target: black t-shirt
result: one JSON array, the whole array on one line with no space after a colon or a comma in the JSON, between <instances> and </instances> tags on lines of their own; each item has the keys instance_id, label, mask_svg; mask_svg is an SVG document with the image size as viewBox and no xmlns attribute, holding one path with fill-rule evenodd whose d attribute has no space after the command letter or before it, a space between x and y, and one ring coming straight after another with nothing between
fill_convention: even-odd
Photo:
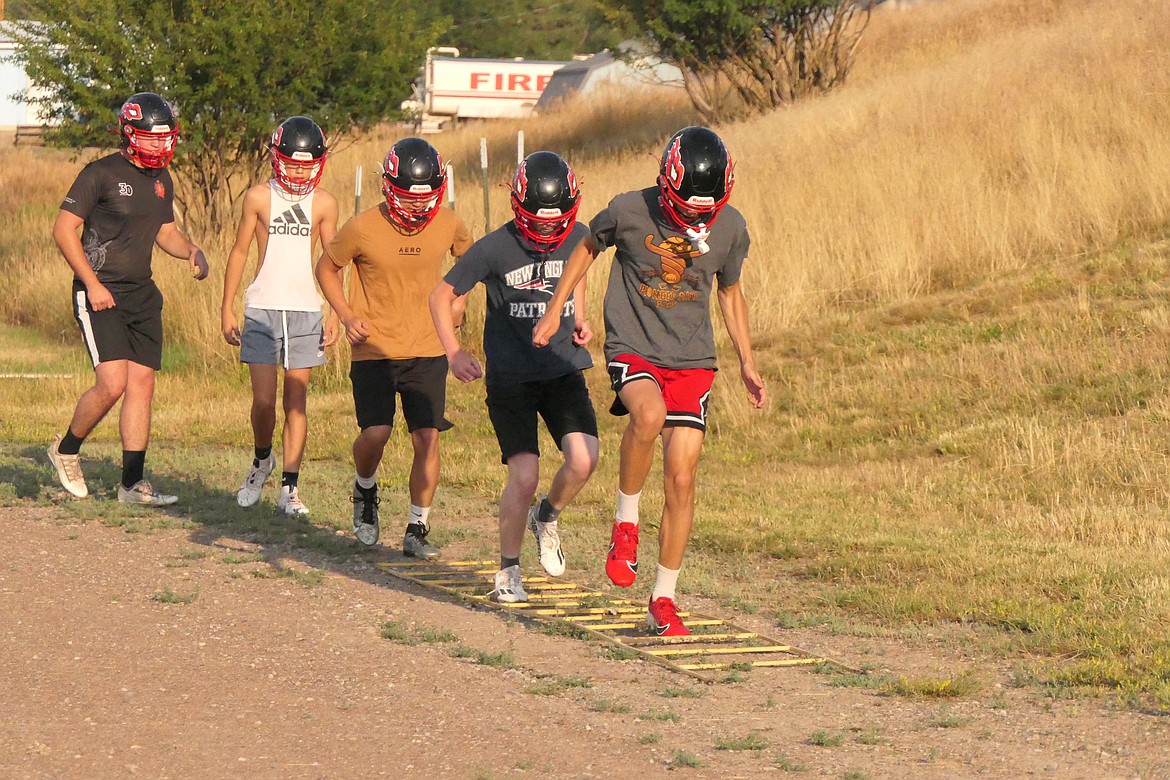
<instances>
[{"instance_id":1,"label":"black t-shirt","mask_svg":"<svg viewBox=\"0 0 1170 780\"><path fill-rule=\"evenodd\" d=\"M536 250L520 234L512 221L478 240L456 263L444 278L462 296L482 281L487 291L487 308L484 332L484 350L486 358L486 385L496 387L554 378L591 367L592 360L587 350L572 343L576 302L571 295L561 311L561 326L546 347L538 348L532 345L532 330L545 311L572 250L588 233L587 227L578 222L559 248L550 254Z\"/></svg>"},{"instance_id":2,"label":"black t-shirt","mask_svg":"<svg viewBox=\"0 0 1170 780\"><path fill-rule=\"evenodd\" d=\"M163 225L174 221L173 204L173 182L167 169L141 169L131 163L120 153L114 153L90 163L81 171L60 207L83 219L82 244L87 259L101 282L118 286L139 284L151 280L151 262L153 245L159 230Z\"/></svg>"}]
</instances>

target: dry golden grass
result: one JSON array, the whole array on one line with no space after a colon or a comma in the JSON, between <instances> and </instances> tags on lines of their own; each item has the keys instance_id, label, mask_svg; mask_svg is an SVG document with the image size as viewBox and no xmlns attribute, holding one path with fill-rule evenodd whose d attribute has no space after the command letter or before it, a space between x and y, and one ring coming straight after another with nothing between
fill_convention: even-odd
<instances>
[{"instance_id":1,"label":"dry golden grass","mask_svg":"<svg viewBox=\"0 0 1170 780\"><path fill-rule=\"evenodd\" d=\"M721 128L739 164L734 204L747 215L755 247L745 276L759 358L774 400L762 414L748 410L732 369L715 384L713 429L703 459L697 529L681 587L771 612L786 622L869 621L900 628L945 624L976 651L1045 654L1074 660L1041 676L1050 682L1103 687L1170 705L1170 495L1167 491L1170 353L1170 246L1164 240L1170 207L1170 25L1170 0L1116 2L949 0L876 13L852 81L836 93L766 117ZM581 104L533 121L467 125L431 139L456 166L458 209L477 234L483 230L478 138L488 137L492 183L506 183L515 162L515 130L525 129L527 151L551 147L571 159L584 185L586 220L618 192L653 183L661 144L674 129L697 120L679 95L657 95ZM211 370L205 380L183 371L163 375L155 428L161 438L186 442L167 469L197 461L201 478L229 485L238 478L223 453L245 448L246 396L234 358L217 333L220 276L195 286L179 264L160 260L158 277L168 294L169 366ZM61 153L0 146L0 216L6 227L0 261L7 283L0 321L30 326L71 344L77 341L64 297L69 274L48 237L53 215L78 166ZM460 427L446 440L443 493L492 501L502 477L479 386L451 386L451 409ZM341 475L322 515L343 526L352 420L342 360L314 385L309 459ZM11 441L39 441L57 430L83 382L47 384L31 399L12 386L1 387L1 429ZM620 422L602 419L603 464L566 523L575 549L602 550L615 479ZM376 165L400 131L389 128L337 149L324 178L348 214L355 164L365 165L365 204L378 198ZM491 189L493 226L510 217L504 189ZM233 225L214 237L198 237L221 263ZM595 265L591 310L598 313L607 261ZM395 446L384 473L404 473L403 448ZM598 407L605 403L601 376L590 376ZM661 489L651 479L644 506L655 507ZM107 422L97 440L112 447L113 429Z\"/></svg>"}]
</instances>

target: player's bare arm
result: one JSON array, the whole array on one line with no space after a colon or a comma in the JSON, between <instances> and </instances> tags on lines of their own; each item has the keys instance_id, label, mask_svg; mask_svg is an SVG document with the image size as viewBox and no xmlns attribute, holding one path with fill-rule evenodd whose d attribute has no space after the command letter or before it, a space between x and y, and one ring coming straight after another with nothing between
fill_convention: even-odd
<instances>
[{"instance_id":1,"label":"player's bare arm","mask_svg":"<svg viewBox=\"0 0 1170 780\"><path fill-rule=\"evenodd\" d=\"M315 190L314 224L313 226L314 242L311 246L317 246L322 248L332 241L337 232L338 212L338 206L335 197L318 186ZM324 323L324 347L332 346L338 341L341 323L337 311L333 306L329 304Z\"/></svg>"},{"instance_id":2,"label":"player's bare arm","mask_svg":"<svg viewBox=\"0 0 1170 780\"><path fill-rule=\"evenodd\" d=\"M328 252L323 252L316 265L315 274L322 293L333 311L337 314L345 328L347 340L353 345L364 343L369 338L369 325L355 315L348 304L342 279L342 270L330 257Z\"/></svg>"},{"instance_id":3,"label":"player's bare arm","mask_svg":"<svg viewBox=\"0 0 1170 780\"><path fill-rule=\"evenodd\" d=\"M573 297L575 304L575 319L573 339L574 343L579 346L585 346L593 339L593 333L588 322L586 311L587 274L582 276L574 289Z\"/></svg>"},{"instance_id":4,"label":"player's bare arm","mask_svg":"<svg viewBox=\"0 0 1170 780\"><path fill-rule=\"evenodd\" d=\"M454 306L461 296L457 296L453 286L445 281L440 281L429 297L429 306L438 336L448 358L451 374L462 382L468 382L483 377L483 370L477 359L463 350L455 330Z\"/></svg>"},{"instance_id":5,"label":"player's bare arm","mask_svg":"<svg viewBox=\"0 0 1170 780\"><path fill-rule=\"evenodd\" d=\"M234 309L235 300L242 278L248 255L249 246L255 237L262 262L263 248L258 245L261 240L259 226L267 222L260 213L267 201L268 184L252 186L245 195L241 217L238 227L235 243L229 253L225 271L224 287L221 308L221 331L228 344L240 346L240 328Z\"/></svg>"},{"instance_id":6,"label":"player's bare arm","mask_svg":"<svg viewBox=\"0 0 1170 780\"><path fill-rule=\"evenodd\" d=\"M65 210L60 210L53 228L53 237L66 261L78 279L85 285L90 305L96 312L114 307L115 303L112 294L98 279L91 267L82 247L79 231L84 222L83 218Z\"/></svg>"},{"instance_id":7,"label":"player's bare arm","mask_svg":"<svg viewBox=\"0 0 1170 780\"><path fill-rule=\"evenodd\" d=\"M766 387L755 365L750 339L749 309L740 283L718 287L717 296L725 325L740 362L741 378L748 392L749 400L755 408L762 408L766 401Z\"/></svg>"},{"instance_id":8,"label":"player's bare arm","mask_svg":"<svg viewBox=\"0 0 1170 780\"><path fill-rule=\"evenodd\" d=\"M166 252L175 258L187 260L192 277L200 281L206 279L209 273L209 265L205 255L202 250L179 230L175 222L170 222L162 225L155 239L155 243Z\"/></svg>"},{"instance_id":9,"label":"player's bare arm","mask_svg":"<svg viewBox=\"0 0 1170 780\"><path fill-rule=\"evenodd\" d=\"M559 328L562 310L570 294L584 277L599 252L596 242L591 235L585 237L572 252L555 289L552 299L547 306L545 313L533 328L533 344L539 347L546 346Z\"/></svg>"}]
</instances>

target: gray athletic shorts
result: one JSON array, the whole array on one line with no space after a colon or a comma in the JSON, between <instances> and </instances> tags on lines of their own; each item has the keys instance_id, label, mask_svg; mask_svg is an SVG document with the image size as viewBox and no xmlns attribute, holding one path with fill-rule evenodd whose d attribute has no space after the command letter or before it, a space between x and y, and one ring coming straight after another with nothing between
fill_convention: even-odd
<instances>
[{"instance_id":1,"label":"gray athletic shorts","mask_svg":"<svg viewBox=\"0 0 1170 780\"><path fill-rule=\"evenodd\" d=\"M270 310L247 308L241 339L240 359L242 363L270 365L280 365L287 369L311 368L325 364L323 316L320 312Z\"/></svg>"}]
</instances>

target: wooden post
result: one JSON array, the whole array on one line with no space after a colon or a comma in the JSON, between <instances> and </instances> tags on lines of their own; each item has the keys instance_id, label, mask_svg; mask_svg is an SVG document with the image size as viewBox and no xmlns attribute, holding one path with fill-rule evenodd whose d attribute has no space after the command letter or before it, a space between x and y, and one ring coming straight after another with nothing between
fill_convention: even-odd
<instances>
[{"instance_id":1,"label":"wooden post","mask_svg":"<svg viewBox=\"0 0 1170 780\"><path fill-rule=\"evenodd\" d=\"M482 180L484 208L484 236L491 231L490 222L490 205L488 175L488 160L487 143L486 138L481 137L480 142L480 156Z\"/></svg>"}]
</instances>

